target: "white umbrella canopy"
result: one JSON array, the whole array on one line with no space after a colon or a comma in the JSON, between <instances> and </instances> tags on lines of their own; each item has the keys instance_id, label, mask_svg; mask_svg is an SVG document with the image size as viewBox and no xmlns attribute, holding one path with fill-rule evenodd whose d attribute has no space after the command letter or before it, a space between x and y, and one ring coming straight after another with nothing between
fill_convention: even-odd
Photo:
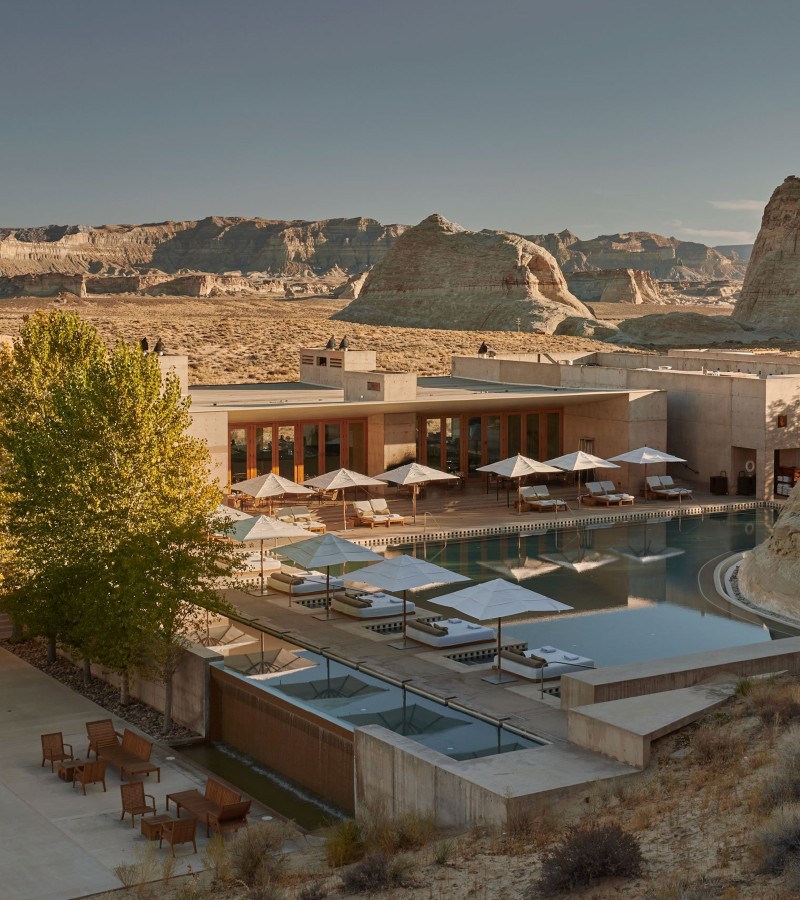
<instances>
[{"instance_id":1,"label":"white umbrella canopy","mask_svg":"<svg viewBox=\"0 0 800 900\"><path fill-rule=\"evenodd\" d=\"M450 607L479 621L497 618L497 642L498 674L485 679L495 683L501 683L512 679L504 679L502 675L501 634L502 618L514 615L538 612L558 612L573 608L568 605L503 579L496 579L435 598L434 603Z\"/></svg>"},{"instance_id":2,"label":"white umbrella canopy","mask_svg":"<svg viewBox=\"0 0 800 900\"><path fill-rule=\"evenodd\" d=\"M330 614L330 567L348 562L379 562L383 557L369 549L329 533L282 548L281 555L297 563L307 569L326 568L326 619Z\"/></svg>"},{"instance_id":3,"label":"white umbrella canopy","mask_svg":"<svg viewBox=\"0 0 800 900\"><path fill-rule=\"evenodd\" d=\"M243 543L256 540L260 541L260 553L261 561L260 582L261 592L264 592L264 540L292 537L306 537L311 533L295 525L265 516L249 516L234 523L232 528L224 535L236 541Z\"/></svg>"},{"instance_id":4,"label":"white umbrella canopy","mask_svg":"<svg viewBox=\"0 0 800 900\"><path fill-rule=\"evenodd\" d=\"M281 497L285 495L308 495L314 493L313 489L296 483L275 473L269 473L232 485L231 491L242 493L257 499Z\"/></svg>"},{"instance_id":5,"label":"white umbrella canopy","mask_svg":"<svg viewBox=\"0 0 800 900\"><path fill-rule=\"evenodd\" d=\"M492 562L478 561L478 565L497 573L505 578L520 582L535 577L551 573L560 569L557 564L535 558L525 557L518 560L506 560L502 562Z\"/></svg>"},{"instance_id":6,"label":"white umbrella canopy","mask_svg":"<svg viewBox=\"0 0 800 900\"><path fill-rule=\"evenodd\" d=\"M412 495L412 508L414 521L416 521L417 486L435 481L457 480L459 476L413 462L376 476L379 480L402 485L409 485L413 486Z\"/></svg>"},{"instance_id":7,"label":"white umbrella canopy","mask_svg":"<svg viewBox=\"0 0 800 900\"><path fill-rule=\"evenodd\" d=\"M384 486L384 482L345 468L341 468L304 481L303 485L325 491L342 490L342 498L343 531L347 529L346 514L346 502L345 493L348 488Z\"/></svg>"},{"instance_id":8,"label":"white umbrella canopy","mask_svg":"<svg viewBox=\"0 0 800 900\"><path fill-rule=\"evenodd\" d=\"M387 559L359 570L351 575L347 580L377 587L390 592L403 594L403 643L390 645L396 648L406 649L405 637L407 616L406 607L406 592L442 584L469 581L467 577L421 559L406 554Z\"/></svg>"},{"instance_id":9,"label":"white umbrella canopy","mask_svg":"<svg viewBox=\"0 0 800 900\"><path fill-rule=\"evenodd\" d=\"M605 468L621 468L615 463L610 461L579 450L553 459L547 460L546 463L564 471L580 472L592 469ZM580 507L582 480L579 474L578 479L578 503Z\"/></svg>"},{"instance_id":10,"label":"white umbrella canopy","mask_svg":"<svg viewBox=\"0 0 800 900\"><path fill-rule=\"evenodd\" d=\"M479 467L477 471L492 473L505 478L518 480L518 494L521 490L521 479L534 474L554 474L561 473L561 469L525 456L519 453L515 456Z\"/></svg>"},{"instance_id":11,"label":"white umbrella canopy","mask_svg":"<svg viewBox=\"0 0 800 900\"><path fill-rule=\"evenodd\" d=\"M216 514L221 517L226 518L232 522L248 519L253 517L247 513L221 503L217 505Z\"/></svg>"},{"instance_id":12,"label":"white umbrella canopy","mask_svg":"<svg viewBox=\"0 0 800 900\"><path fill-rule=\"evenodd\" d=\"M686 462L686 460L668 453L645 446L644 446L610 458L613 461L624 462L644 466L644 476L645 482L647 477L647 465L674 462Z\"/></svg>"}]
</instances>

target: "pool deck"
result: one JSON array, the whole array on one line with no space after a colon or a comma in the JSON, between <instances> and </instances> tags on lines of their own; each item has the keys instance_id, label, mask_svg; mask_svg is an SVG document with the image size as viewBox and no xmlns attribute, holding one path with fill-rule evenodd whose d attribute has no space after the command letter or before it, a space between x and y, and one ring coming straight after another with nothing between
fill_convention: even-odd
<instances>
[{"instance_id":1,"label":"pool deck","mask_svg":"<svg viewBox=\"0 0 800 900\"><path fill-rule=\"evenodd\" d=\"M3 838L0 842L0 895L6 900L64 900L117 889L123 885L114 873L115 866L137 862L137 853L150 843L141 836L138 817L133 829L129 817L120 822L121 806L118 769L107 767L105 793L100 785L87 786L86 796L51 772L49 764L42 767L40 734L61 731L67 743L72 743L76 757L84 757L87 746L85 722L110 717L107 711L7 651L0 648L0 735L0 819L3 823ZM154 744L153 759L161 768L161 783L154 774L144 779L145 792L155 796L157 811L163 813L166 794L178 791L205 788L206 774L172 755L168 747ZM207 842L204 828L197 825L197 855L188 844L176 847L175 874L204 869L202 855ZM170 854L167 846L159 851L157 842L153 844L159 865ZM113 716L117 730L133 726ZM259 805L253 804L254 818L266 811Z\"/></svg>"}]
</instances>

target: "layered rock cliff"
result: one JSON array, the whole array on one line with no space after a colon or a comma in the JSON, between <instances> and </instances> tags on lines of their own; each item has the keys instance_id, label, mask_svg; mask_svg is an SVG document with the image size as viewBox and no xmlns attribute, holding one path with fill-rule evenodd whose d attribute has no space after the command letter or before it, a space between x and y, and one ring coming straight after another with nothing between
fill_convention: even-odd
<instances>
[{"instance_id":1,"label":"layered rock cliff","mask_svg":"<svg viewBox=\"0 0 800 900\"><path fill-rule=\"evenodd\" d=\"M608 269L583 272L576 272L565 274L566 280L571 292L582 301L588 302L643 304L658 304L663 302L658 285L647 271L635 269Z\"/></svg>"},{"instance_id":2,"label":"layered rock cliff","mask_svg":"<svg viewBox=\"0 0 800 900\"><path fill-rule=\"evenodd\" d=\"M127 275L153 268L171 275L183 270L216 274L257 272L285 276L321 275L337 268L342 271L342 277L364 271L381 260L405 227L401 225L383 225L372 219L362 218L315 221L278 221L259 219L211 217L202 220L139 225L74 226L27 229L0 229L0 276L50 273Z\"/></svg>"},{"instance_id":3,"label":"layered rock cliff","mask_svg":"<svg viewBox=\"0 0 800 900\"><path fill-rule=\"evenodd\" d=\"M713 248L700 243L688 242L647 232L634 232L599 236L590 240L580 240L568 230L557 234L533 235L525 236L531 241L547 248L555 256L565 273L624 268L644 269L655 279L673 281L694 281L712 279L741 279L744 275L747 264L740 259L733 259Z\"/></svg>"},{"instance_id":4,"label":"layered rock cliff","mask_svg":"<svg viewBox=\"0 0 800 900\"><path fill-rule=\"evenodd\" d=\"M467 330L514 330L518 328L552 331L566 315L590 316L589 311L569 290L558 264L550 253L518 235L489 231L471 232L435 213L408 230L397 240L383 261L370 271L357 298L334 317L346 321L374 324Z\"/></svg>"},{"instance_id":5,"label":"layered rock cliff","mask_svg":"<svg viewBox=\"0 0 800 900\"><path fill-rule=\"evenodd\" d=\"M778 331L800 334L800 178L791 175L774 191L765 209L759 233L755 242L740 296L732 316L741 322Z\"/></svg>"}]
</instances>

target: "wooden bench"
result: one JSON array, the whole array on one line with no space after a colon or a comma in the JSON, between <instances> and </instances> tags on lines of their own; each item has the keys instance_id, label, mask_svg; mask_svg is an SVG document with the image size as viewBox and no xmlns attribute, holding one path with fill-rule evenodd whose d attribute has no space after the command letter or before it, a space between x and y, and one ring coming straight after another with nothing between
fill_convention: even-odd
<instances>
[{"instance_id":1,"label":"wooden bench","mask_svg":"<svg viewBox=\"0 0 800 900\"><path fill-rule=\"evenodd\" d=\"M108 744L99 747L96 752L99 758L105 759L110 765L117 767L120 771L120 779L131 778L136 775L145 775L156 771L158 783L160 780L160 767L150 761L153 746L152 742L125 728L121 744L115 746Z\"/></svg>"},{"instance_id":2,"label":"wooden bench","mask_svg":"<svg viewBox=\"0 0 800 900\"><path fill-rule=\"evenodd\" d=\"M210 836L210 830L212 826L222 833L226 830L235 830L248 825L247 818L251 804L251 800L243 800L241 794L213 778L209 777L203 794L196 790L185 791L166 795L166 808L168 813L170 800L175 804L178 817L183 809L200 821L205 822L207 835Z\"/></svg>"}]
</instances>

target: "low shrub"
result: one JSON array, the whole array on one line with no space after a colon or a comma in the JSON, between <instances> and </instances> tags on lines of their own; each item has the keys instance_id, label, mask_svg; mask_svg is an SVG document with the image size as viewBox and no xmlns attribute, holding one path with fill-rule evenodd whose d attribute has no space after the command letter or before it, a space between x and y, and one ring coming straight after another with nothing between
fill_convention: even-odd
<instances>
[{"instance_id":1,"label":"low shrub","mask_svg":"<svg viewBox=\"0 0 800 900\"><path fill-rule=\"evenodd\" d=\"M451 859L455 849L452 841L442 841L437 845L435 856L435 861L438 865L443 866L447 864Z\"/></svg>"},{"instance_id":2,"label":"low shrub","mask_svg":"<svg viewBox=\"0 0 800 900\"><path fill-rule=\"evenodd\" d=\"M301 889L298 894L298 900L325 900L330 895L324 882L312 882Z\"/></svg>"},{"instance_id":3,"label":"low shrub","mask_svg":"<svg viewBox=\"0 0 800 900\"><path fill-rule=\"evenodd\" d=\"M745 742L743 737L737 734L728 726L717 727L713 726L706 726L698 729L692 739L693 759L702 765L709 765L717 763L728 763L741 757L745 749Z\"/></svg>"},{"instance_id":4,"label":"low shrub","mask_svg":"<svg viewBox=\"0 0 800 900\"><path fill-rule=\"evenodd\" d=\"M759 874L780 875L787 866L795 861L800 853L800 805L792 804L777 808L772 814L768 822L755 833L755 852Z\"/></svg>"},{"instance_id":5,"label":"low shrub","mask_svg":"<svg viewBox=\"0 0 800 900\"><path fill-rule=\"evenodd\" d=\"M257 824L238 832L235 839L229 844L228 855L233 876L252 889L263 889L278 882L285 871L287 861L283 849L288 836L288 829L281 823L270 822Z\"/></svg>"},{"instance_id":6,"label":"low shrub","mask_svg":"<svg viewBox=\"0 0 800 900\"><path fill-rule=\"evenodd\" d=\"M591 826L580 825L571 827L560 842L544 854L541 875L535 886L542 895L551 896L591 884L601 878L615 876L635 877L641 873L642 857L639 843L635 836L625 832L618 824Z\"/></svg>"},{"instance_id":7,"label":"low shrub","mask_svg":"<svg viewBox=\"0 0 800 900\"><path fill-rule=\"evenodd\" d=\"M392 861L387 854L379 852L369 855L343 872L341 876L345 891L351 893L372 893L393 886L398 886L405 883L409 867L402 859Z\"/></svg>"},{"instance_id":8,"label":"low shrub","mask_svg":"<svg viewBox=\"0 0 800 900\"><path fill-rule=\"evenodd\" d=\"M800 719L800 684L793 682L781 682L770 680L756 682L745 699L750 713L756 716L766 725L778 725L788 723Z\"/></svg>"},{"instance_id":9,"label":"low shrub","mask_svg":"<svg viewBox=\"0 0 800 900\"><path fill-rule=\"evenodd\" d=\"M679 879L668 886L651 891L646 894L644 900L711 900L725 895L725 886L719 881L704 875L696 879Z\"/></svg>"},{"instance_id":10,"label":"low shrub","mask_svg":"<svg viewBox=\"0 0 800 900\"><path fill-rule=\"evenodd\" d=\"M352 819L345 819L333 825L326 838L325 849L327 864L333 867L338 867L352 863L361 858L364 853L364 844L361 829L358 823Z\"/></svg>"}]
</instances>

